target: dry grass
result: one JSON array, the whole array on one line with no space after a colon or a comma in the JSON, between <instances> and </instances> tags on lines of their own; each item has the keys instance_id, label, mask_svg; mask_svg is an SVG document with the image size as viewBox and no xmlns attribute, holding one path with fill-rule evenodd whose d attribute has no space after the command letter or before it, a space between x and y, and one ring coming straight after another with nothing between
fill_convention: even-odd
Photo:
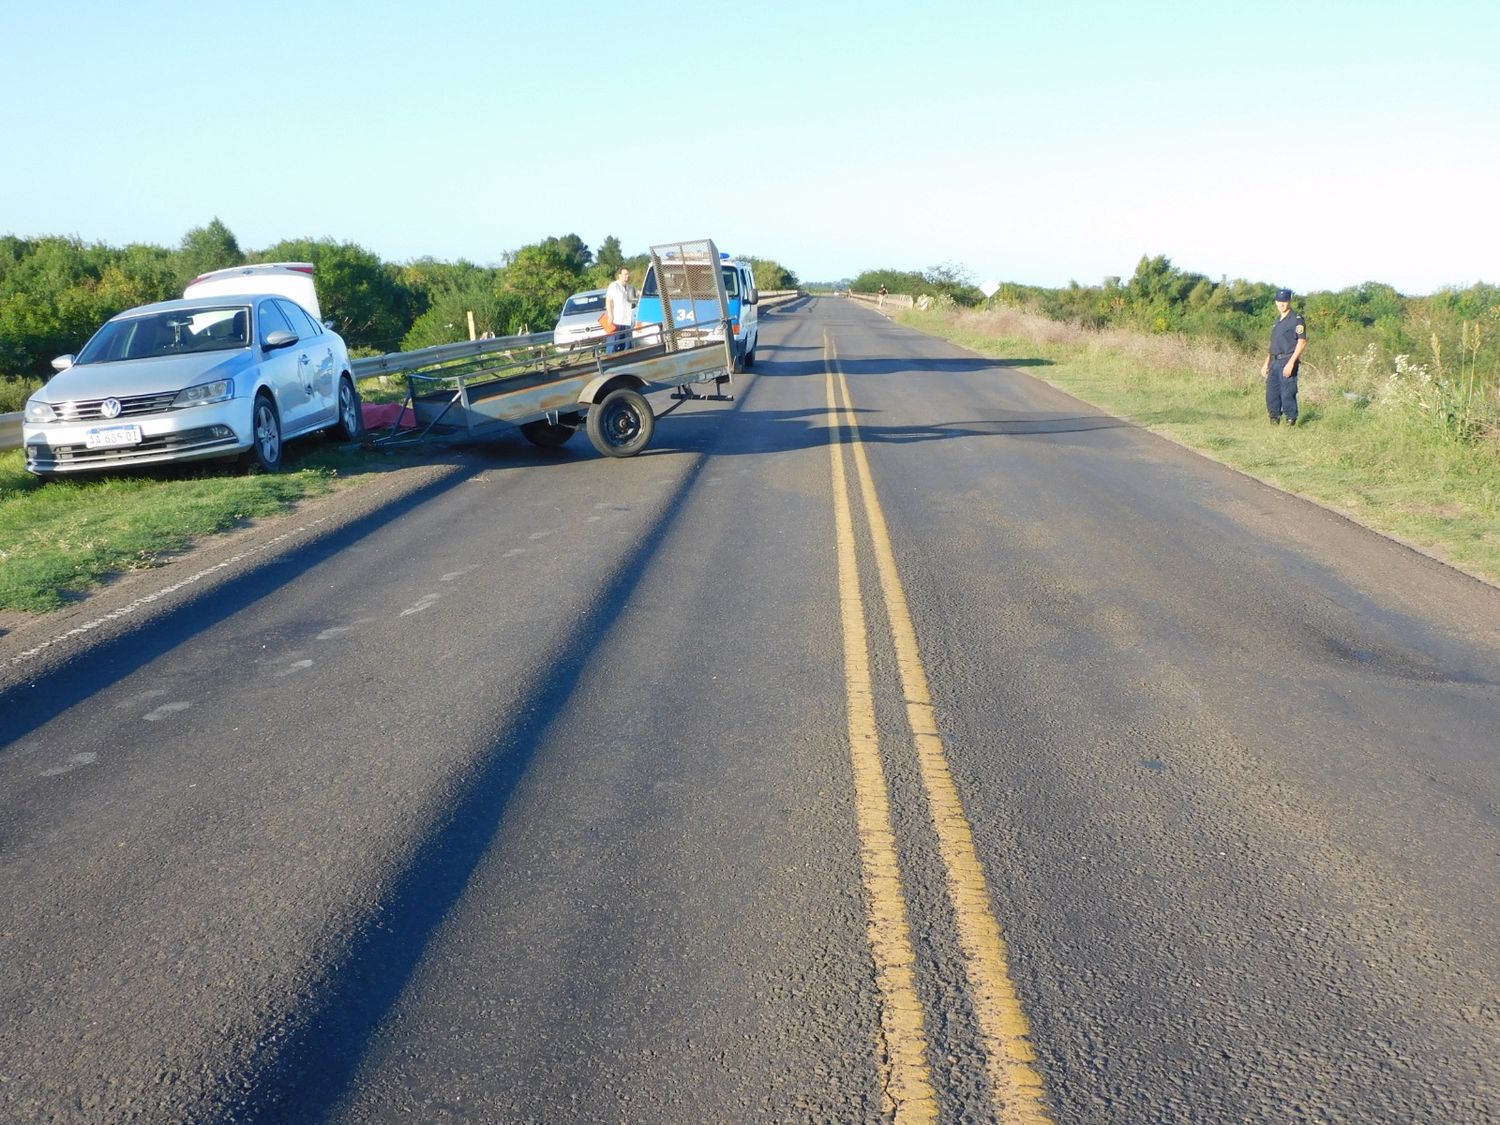
<instances>
[{"instance_id":1,"label":"dry grass","mask_svg":"<svg viewBox=\"0 0 1500 1125\"><path fill-rule=\"evenodd\" d=\"M1013 307L978 311L951 309L928 314L944 322L954 332L1077 350L1092 358L1114 362L1125 358L1130 364L1152 371L1192 371L1211 379L1220 379L1237 386L1259 385L1258 368L1242 353L1221 343L1197 341L1182 335L1149 335L1116 328L1093 329L1057 321Z\"/></svg>"}]
</instances>

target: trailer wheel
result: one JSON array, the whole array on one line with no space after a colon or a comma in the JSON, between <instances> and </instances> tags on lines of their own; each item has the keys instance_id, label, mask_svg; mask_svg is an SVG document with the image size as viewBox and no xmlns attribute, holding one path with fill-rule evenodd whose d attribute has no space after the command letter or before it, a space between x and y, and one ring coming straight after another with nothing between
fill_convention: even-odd
<instances>
[{"instance_id":1,"label":"trailer wheel","mask_svg":"<svg viewBox=\"0 0 1500 1125\"><path fill-rule=\"evenodd\" d=\"M588 435L595 448L603 455L614 457L628 457L639 453L648 446L654 434L655 419L646 398L631 388L620 387L609 393L589 411L586 424Z\"/></svg>"},{"instance_id":2,"label":"trailer wheel","mask_svg":"<svg viewBox=\"0 0 1500 1125\"><path fill-rule=\"evenodd\" d=\"M536 446L543 448L557 448L562 446L572 437L576 430L577 426L560 423L554 424L542 418L521 425L520 428L523 435Z\"/></svg>"}]
</instances>

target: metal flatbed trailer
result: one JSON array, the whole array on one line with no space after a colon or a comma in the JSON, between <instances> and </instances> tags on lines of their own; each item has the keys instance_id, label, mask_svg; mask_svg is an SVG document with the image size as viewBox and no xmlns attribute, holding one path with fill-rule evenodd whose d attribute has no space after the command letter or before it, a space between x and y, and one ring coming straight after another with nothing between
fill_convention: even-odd
<instances>
[{"instance_id":1,"label":"metal flatbed trailer","mask_svg":"<svg viewBox=\"0 0 1500 1125\"><path fill-rule=\"evenodd\" d=\"M560 447L581 427L601 455L630 457L649 447L656 421L689 400L730 401L734 363L729 331L716 341L707 337L729 320L729 306L713 241L704 240L651 247L657 277L672 279L664 288L665 317L649 345L606 354L604 343L572 349L555 347L550 333L475 341L355 361L355 377L404 374L408 392L399 419L388 434L371 438L378 445L402 444L432 437L480 437L502 426L518 426L529 440L542 447ZM666 390L675 403L657 414L647 395ZM719 319L705 319L705 309L719 309ZM413 426L401 430L409 409Z\"/></svg>"}]
</instances>

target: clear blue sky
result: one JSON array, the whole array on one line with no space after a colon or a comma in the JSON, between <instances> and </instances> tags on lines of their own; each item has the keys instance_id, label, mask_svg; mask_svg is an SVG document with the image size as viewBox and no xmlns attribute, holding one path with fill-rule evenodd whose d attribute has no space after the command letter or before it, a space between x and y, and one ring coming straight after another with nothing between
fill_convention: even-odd
<instances>
[{"instance_id":1,"label":"clear blue sky","mask_svg":"<svg viewBox=\"0 0 1500 1125\"><path fill-rule=\"evenodd\" d=\"M1052 286L1131 273L1142 254L1165 254L1183 269L1312 289L1383 280L1410 294L1500 278L1500 2L1302 3L867 2L655 3L264 0L259 4L16 2L0 16L0 233L75 235L89 242L173 244L217 215L249 250L301 235L354 241L392 262L427 256L491 263L523 244L574 231L593 247L613 233L630 254L658 241L711 236L725 249L779 260L805 280L832 280L880 266L914 270L951 262L973 276Z\"/></svg>"}]
</instances>

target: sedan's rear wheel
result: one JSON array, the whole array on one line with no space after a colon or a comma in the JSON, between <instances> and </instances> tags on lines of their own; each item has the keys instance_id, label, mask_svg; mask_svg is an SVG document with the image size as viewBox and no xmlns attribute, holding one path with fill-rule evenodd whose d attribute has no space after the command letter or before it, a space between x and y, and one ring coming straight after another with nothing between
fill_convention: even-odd
<instances>
[{"instance_id":1,"label":"sedan's rear wheel","mask_svg":"<svg viewBox=\"0 0 1500 1125\"><path fill-rule=\"evenodd\" d=\"M252 415L253 444L245 456L247 467L268 472L275 472L280 468L282 460L282 435L278 412L269 394L262 392L256 397Z\"/></svg>"}]
</instances>

